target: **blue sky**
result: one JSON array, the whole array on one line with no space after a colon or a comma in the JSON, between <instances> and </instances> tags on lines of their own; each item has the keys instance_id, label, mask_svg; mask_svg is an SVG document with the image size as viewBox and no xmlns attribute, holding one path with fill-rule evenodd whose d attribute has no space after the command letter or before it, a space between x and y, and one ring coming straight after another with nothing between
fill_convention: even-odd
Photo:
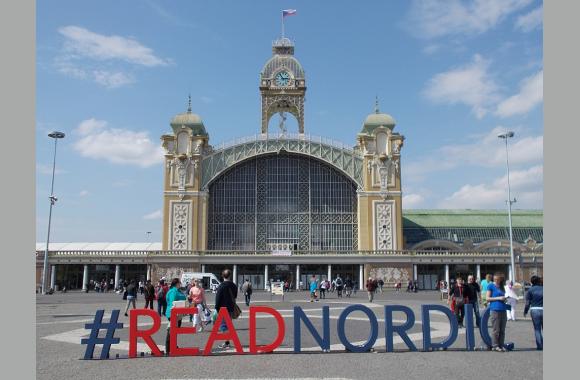
<instances>
[{"instance_id":1,"label":"blue sky","mask_svg":"<svg viewBox=\"0 0 580 380\"><path fill-rule=\"evenodd\" d=\"M358 1L71 1L37 1L36 143L37 241L46 240L53 142L46 135L51 130L62 130L68 136L59 142L55 193L59 199L53 213L51 241L147 241L160 240L163 172L159 136L170 131L169 119L187 108L187 95L191 93L193 111L203 118L212 145L260 132L259 72L271 53L271 42L281 34L281 9L295 8L298 15L286 18L286 35L296 43L295 54L305 69L308 89L305 107L305 131L353 145L365 117L373 111L375 95L379 97L381 111L391 114L397 121L396 130L406 137L402 161L404 208L505 208L505 148L495 135L509 128L517 133L510 143L512 193L517 199L516 208L543 209L543 49L542 2L533 0L429 1ZM297 131L296 123L290 122L289 131Z\"/></svg>"}]
</instances>

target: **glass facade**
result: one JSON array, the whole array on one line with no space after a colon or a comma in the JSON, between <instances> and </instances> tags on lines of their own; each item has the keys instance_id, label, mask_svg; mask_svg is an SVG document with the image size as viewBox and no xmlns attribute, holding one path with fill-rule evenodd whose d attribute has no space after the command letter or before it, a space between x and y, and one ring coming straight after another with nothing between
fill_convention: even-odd
<instances>
[{"instance_id":1,"label":"glass facade","mask_svg":"<svg viewBox=\"0 0 580 380\"><path fill-rule=\"evenodd\" d=\"M356 184L345 175L324 162L305 156L283 153L253 158L235 166L222 175L209 186L208 250L269 250L277 244L285 244L292 249L307 250L356 250L358 246L357 205Z\"/></svg>"}]
</instances>

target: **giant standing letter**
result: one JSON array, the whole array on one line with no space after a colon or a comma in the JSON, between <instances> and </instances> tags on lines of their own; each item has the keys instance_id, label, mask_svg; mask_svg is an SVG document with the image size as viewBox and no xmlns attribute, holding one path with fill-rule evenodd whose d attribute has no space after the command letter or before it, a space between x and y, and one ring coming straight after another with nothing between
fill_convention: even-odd
<instances>
[{"instance_id":1,"label":"giant standing letter","mask_svg":"<svg viewBox=\"0 0 580 380\"><path fill-rule=\"evenodd\" d=\"M411 351L417 351L416 347L409 337L406 331L412 328L415 322L415 317L411 308L401 305L387 305L384 307L385 313L385 328L386 348L387 352L393 352L394 346L394 339L393 337L394 333L398 333L404 342ZM393 312L397 311L405 313L407 321L402 325L393 326Z\"/></svg>"},{"instance_id":2,"label":"giant standing letter","mask_svg":"<svg viewBox=\"0 0 580 380\"><path fill-rule=\"evenodd\" d=\"M261 352L272 352L282 344L285 334L285 326L283 318L279 312L271 307L261 306L251 306L249 309L249 316L250 344L249 342L250 353L255 354ZM278 327L277 337L271 344L258 346L256 342L256 314L259 312L266 313L272 315L276 320Z\"/></svg>"},{"instance_id":3,"label":"giant standing letter","mask_svg":"<svg viewBox=\"0 0 580 380\"><path fill-rule=\"evenodd\" d=\"M134 359L137 355L137 339L142 338L149 347L154 356L163 356L157 345L154 341L152 337L160 328L161 321L158 313L149 309L132 309L129 313L130 322L129 337L129 352L128 356ZM149 316L153 321L153 325L150 329L142 330L138 329L138 316Z\"/></svg>"},{"instance_id":4,"label":"giant standing letter","mask_svg":"<svg viewBox=\"0 0 580 380\"><path fill-rule=\"evenodd\" d=\"M329 306L324 306L322 310L323 334L323 338L319 335L312 323L299 306L294 306L294 353L301 353L301 329L300 321L303 321L306 326L321 348L326 351L330 351L330 334L329 311Z\"/></svg>"},{"instance_id":5,"label":"giant standing letter","mask_svg":"<svg viewBox=\"0 0 580 380\"><path fill-rule=\"evenodd\" d=\"M445 306L433 304L426 305L422 305L423 343L423 351L429 351L433 349L446 349L454 343L458 335L458 323L454 314ZM431 339L430 322L430 318L429 311L439 311L446 315L450 323L450 334L443 342L437 343L432 343Z\"/></svg>"}]
</instances>

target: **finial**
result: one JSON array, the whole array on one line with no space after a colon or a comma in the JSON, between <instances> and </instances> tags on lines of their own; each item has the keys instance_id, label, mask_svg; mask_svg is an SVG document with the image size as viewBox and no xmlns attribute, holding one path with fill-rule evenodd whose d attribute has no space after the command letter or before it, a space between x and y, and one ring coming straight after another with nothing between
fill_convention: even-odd
<instances>
[{"instance_id":1,"label":"finial","mask_svg":"<svg viewBox=\"0 0 580 380\"><path fill-rule=\"evenodd\" d=\"M375 100L375 113L378 114L379 112L379 106L378 95L376 95Z\"/></svg>"},{"instance_id":2,"label":"finial","mask_svg":"<svg viewBox=\"0 0 580 380\"><path fill-rule=\"evenodd\" d=\"M191 96L189 93L188 98L188 107L187 112L190 113L192 112L191 103Z\"/></svg>"}]
</instances>

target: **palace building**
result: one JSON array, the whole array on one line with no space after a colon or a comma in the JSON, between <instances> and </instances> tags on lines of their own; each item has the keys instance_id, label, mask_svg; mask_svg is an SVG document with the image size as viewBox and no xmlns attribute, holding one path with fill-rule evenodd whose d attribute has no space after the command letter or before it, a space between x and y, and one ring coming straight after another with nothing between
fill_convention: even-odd
<instances>
[{"instance_id":1,"label":"palace building","mask_svg":"<svg viewBox=\"0 0 580 380\"><path fill-rule=\"evenodd\" d=\"M162 241L158 243L51 243L49 249L50 287L82 288L93 281L105 279L116 283L131 278L156 280L178 276L184 272L212 272L219 275L224 268L232 269L237 283L248 277L256 288L265 288L269 281L288 280L294 289L307 284L309 276L352 278L361 290L368 276L382 278L387 285L400 281L417 280L421 289L433 289L437 281L471 273L478 277L497 270L509 273L510 256L507 211L487 210L403 210L401 177L404 137L396 128L395 118L380 111L378 102L360 126L352 126L353 139L350 145L305 133L305 97L307 82L303 67L294 55L294 44L286 37L273 42L272 53L260 72L261 124L258 134L219 145L210 145L211 126L205 126L200 116L192 112L191 100L186 112L174 116L170 122L171 132L160 137L165 153L163 199ZM543 211L517 211L513 213L514 250L516 257L516 279L542 272L543 252ZM37 280L40 285L45 243L37 243ZM287 113L297 119L298 133L287 133L285 123ZM280 115L280 131L268 131L270 118Z\"/></svg>"}]
</instances>

